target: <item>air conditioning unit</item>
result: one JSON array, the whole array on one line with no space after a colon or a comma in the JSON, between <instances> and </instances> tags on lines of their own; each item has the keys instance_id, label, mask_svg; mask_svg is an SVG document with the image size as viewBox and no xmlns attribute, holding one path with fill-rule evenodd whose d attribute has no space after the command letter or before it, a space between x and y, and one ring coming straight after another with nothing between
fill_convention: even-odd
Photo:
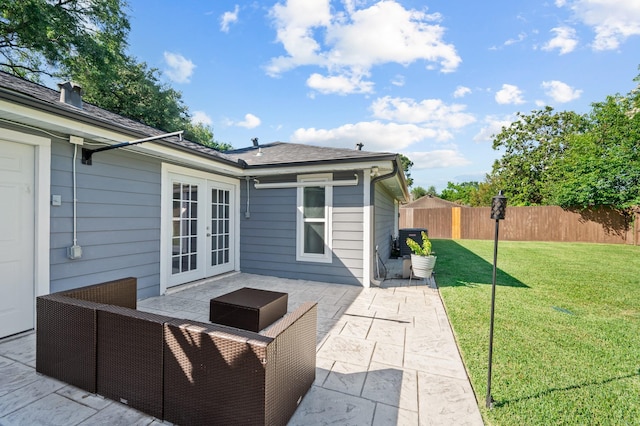
<instances>
[{"instance_id":1,"label":"air conditioning unit","mask_svg":"<svg viewBox=\"0 0 640 426\"><path fill-rule=\"evenodd\" d=\"M407 246L406 241L407 238L411 238L419 244L422 245L422 239L421 232L424 231L428 236L428 232L426 228L406 228L399 230L400 255L403 257L411 254L411 249Z\"/></svg>"}]
</instances>

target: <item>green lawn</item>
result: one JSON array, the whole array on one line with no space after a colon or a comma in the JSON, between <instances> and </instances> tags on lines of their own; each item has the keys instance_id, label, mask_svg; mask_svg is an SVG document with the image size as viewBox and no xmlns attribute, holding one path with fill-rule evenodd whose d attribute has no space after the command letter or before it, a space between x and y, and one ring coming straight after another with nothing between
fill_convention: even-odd
<instances>
[{"instance_id":1,"label":"green lawn","mask_svg":"<svg viewBox=\"0 0 640 426\"><path fill-rule=\"evenodd\" d=\"M617 245L503 241L499 242L494 339L492 393L495 402L493 410L485 410L493 253L493 241L463 240L433 240L433 248L437 255L436 278L486 424L497 425L640 425L640 247Z\"/></svg>"}]
</instances>

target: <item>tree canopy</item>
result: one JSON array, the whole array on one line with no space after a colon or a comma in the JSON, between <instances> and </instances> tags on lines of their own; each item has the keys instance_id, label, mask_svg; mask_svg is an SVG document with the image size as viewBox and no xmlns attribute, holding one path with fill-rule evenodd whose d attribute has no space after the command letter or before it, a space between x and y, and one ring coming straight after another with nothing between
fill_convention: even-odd
<instances>
[{"instance_id":1,"label":"tree canopy","mask_svg":"<svg viewBox=\"0 0 640 426\"><path fill-rule=\"evenodd\" d=\"M69 70L74 68L78 61L98 70L106 70L112 65L112 59L125 50L128 33L130 28L128 19L123 10L123 0L60 0L56 1L42 0L0 0L0 69L30 80L39 81L43 75L59 77Z\"/></svg>"},{"instance_id":2,"label":"tree canopy","mask_svg":"<svg viewBox=\"0 0 640 426\"><path fill-rule=\"evenodd\" d=\"M418 186L411 189L411 194L414 201L427 195L433 196L437 196L437 191L435 187L436 186L430 186L427 190L420 186Z\"/></svg>"},{"instance_id":3,"label":"tree canopy","mask_svg":"<svg viewBox=\"0 0 640 426\"><path fill-rule=\"evenodd\" d=\"M570 140L569 136L583 133L587 125L586 117L570 111L557 112L548 106L541 110L535 110L528 114L517 113L517 119L509 127L503 128L493 141L493 149L503 150L503 156L494 163L492 174L492 178L501 182L502 188L510 197L510 203L516 205L541 205L549 203L550 197L548 193L550 172L554 168L556 161L564 155Z\"/></svg>"},{"instance_id":4,"label":"tree canopy","mask_svg":"<svg viewBox=\"0 0 640 426\"><path fill-rule=\"evenodd\" d=\"M606 101L594 104L590 119L590 127L587 133L572 136L570 146L565 155L558 162L551 187L554 202L561 206L577 206L586 207L598 205L610 205L624 210L640 204L640 114L637 109L638 99L637 91L634 96L609 96Z\"/></svg>"},{"instance_id":5,"label":"tree canopy","mask_svg":"<svg viewBox=\"0 0 640 426\"><path fill-rule=\"evenodd\" d=\"M502 157L496 161L486 183L504 190L511 205L558 205L564 207L587 207L605 205L625 211L640 204L640 86L625 95L612 95L602 102L593 103L590 113L581 115L571 111L556 112L550 107L533 111L529 114L518 114L518 119L499 133L494 139L493 148L503 151ZM634 80L640 83L640 75Z\"/></svg>"},{"instance_id":6,"label":"tree canopy","mask_svg":"<svg viewBox=\"0 0 640 426\"><path fill-rule=\"evenodd\" d=\"M399 154L400 159L402 164L404 173L406 178L407 186L410 186L409 187L413 185L413 180L411 177L410 170L411 168L414 164L408 157L402 154Z\"/></svg>"},{"instance_id":7,"label":"tree canopy","mask_svg":"<svg viewBox=\"0 0 640 426\"><path fill-rule=\"evenodd\" d=\"M45 76L62 79L70 79L82 86L85 100L100 107L154 127L170 132L184 130L186 139L220 150L230 149L231 145L215 141L212 130L209 126L192 123L188 107L184 104L181 93L160 81L160 71L126 54L127 41L130 25L124 9L127 3L123 0L0 0L0 69L23 78L38 82Z\"/></svg>"}]
</instances>

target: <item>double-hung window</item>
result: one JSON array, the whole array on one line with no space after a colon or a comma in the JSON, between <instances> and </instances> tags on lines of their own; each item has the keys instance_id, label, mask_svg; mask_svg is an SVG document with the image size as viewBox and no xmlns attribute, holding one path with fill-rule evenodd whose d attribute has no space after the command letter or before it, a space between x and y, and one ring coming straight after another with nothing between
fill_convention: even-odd
<instances>
[{"instance_id":1,"label":"double-hung window","mask_svg":"<svg viewBox=\"0 0 640 426\"><path fill-rule=\"evenodd\" d=\"M332 180L332 174L319 174L299 176L297 181L302 184L297 188L297 260L302 261L321 262L328 263L332 262L331 234L332 186L324 183Z\"/></svg>"}]
</instances>

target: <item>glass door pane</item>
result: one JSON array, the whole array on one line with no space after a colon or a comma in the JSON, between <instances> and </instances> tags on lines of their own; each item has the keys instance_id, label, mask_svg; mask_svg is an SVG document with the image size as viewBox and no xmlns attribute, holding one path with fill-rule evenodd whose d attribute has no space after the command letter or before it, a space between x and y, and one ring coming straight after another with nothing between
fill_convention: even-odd
<instances>
[{"instance_id":1,"label":"glass door pane","mask_svg":"<svg viewBox=\"0 0 640 426\"><path fill-rule=\"evenodd\" d=\"M197 269L198 223L198 185L193 184L179 183L175 182L173 186L172 243L172 274L179 274Z\"/></svg>"},{"instance_id":2,"label":"glass door pane","mask_svg":"<svg viewBox=\"0 0 640 426\"><path fill-rule=\"evenodd\" d=\"M230 191L216 188L211 188L211 204L210 208L211 214L209 229L210 247L210 266L216 266L226 264L230 262L230 219Z\"/></svg>"}]
</instances>

